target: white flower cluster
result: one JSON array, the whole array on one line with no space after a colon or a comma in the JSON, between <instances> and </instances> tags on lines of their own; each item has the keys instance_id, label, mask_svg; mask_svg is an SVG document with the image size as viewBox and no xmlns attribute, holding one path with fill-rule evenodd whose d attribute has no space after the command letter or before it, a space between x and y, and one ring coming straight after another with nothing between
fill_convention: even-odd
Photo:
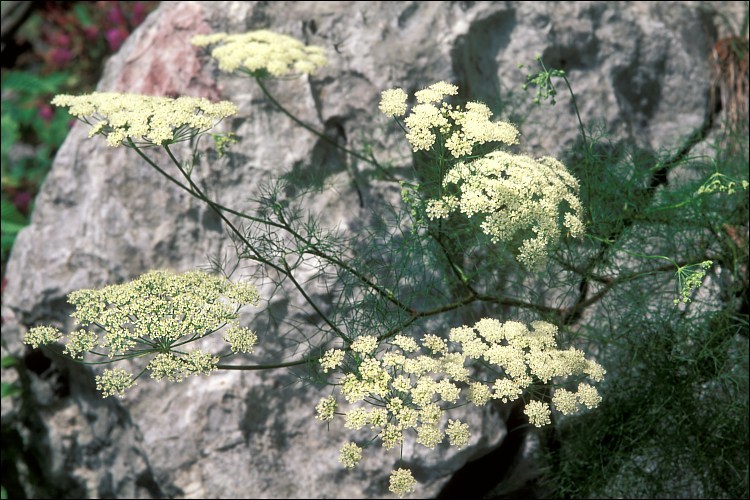
<instances>
[{"instance_id":1,"label":"white flower cluster","mask_svg":"<svg viewBox=\"0 0 750 500\"><path fill-rule=\"evenodd\" d=\"M490 121L492 112L485 104L477 102L468 102L464 109L445 103L438 105L446 96L458 94L458 88L454 85L441 81L414 93L418 104L413 107L409 115L405 117L404 122L408 128L407 139L415 152L422 150L430 150L435 144L439 135L443 137L444 144L454 158L461 158L471 155L475 146L491 142L498 142L508 145L517 143L518 131L511 123ZM386 116L399 117L405 115L408 108L406 101L408 96L403 89L397 88L383 91L379 108Z\"/></svg>"},{"instance_id":2,"label":"white flower cluster","mask_svg":"<svg viewBox=\"0 0 750 500\"><path fill-rule=\"evenodd\" d=\"M244 305L257 305L260 297L256 288L248 283L232 283L224 278L197 271L177 274L167 271L152 271L129 283L108 286L99 290L80 290L69 294L68 301L76 308L72 315L78 325L84 327L69 334L65 349L66 354L78 359L98 346L111 361L155 354L147 366L152 378L159 380L181 381L190 375L208 374L217 368L218 357L196 350L185 352L178 347L213 333L228 325L224 338L234 352L250 352L258 337L249 329L238 325L238 311ZM108 370L97 378L97 385L104 395L122 395L126 389L134 384L133 376L124 370ZM28 331L23 341L34 346L55 341L63 335L52 327L37 327Z\"/></svg>"},{"instance_id":3,"label":"white flower cluster","mask_svg":"<svg viewBox=\"0 0 750 500\"><path fill-rule=\"evenodd\" d=\"M23 343L30 345L35 349L41 346L53 343L62 337L62 333L56 328L48 326L39 326L30 329L24 334Z\"/></svg>"},{"instance_id":4,"label":"white flower cluster","mask_svg":"<svg viewBox=\"0 0 750 500\"><path fill-rule=\"evenodd\" d=\"M117 93L94 93L86 95L75 96L69 95L57 95L51 102L54 106L68 107L70 114L91 125L89 137L99 134L105 135L110 146L117 147L127 139L144 141L148 144L162 145L187 140L211 128L224 118L236 114L237 107L229 101L214 103L204 98L182 97L174 98Z\"/></svg>"},{"instance_id":5,"label":"white flower cluster","mask_svg":"<svg viewBox=\"0 0 750 500\"><path fill-rule=\"evenodd\" d=\"M344 427L354 430L368 428L387 450L399 446L407 432L414 432L417 443L433 448L443 442L447 435L450 446L465 447L471 438L468 425L458 420L444 419L446 411L462 404L461 399L480 407L493 399L509 402L517 399L533 384L571 376L587 377L595 381L601 381L605 372L598 363L586 359L583 352L576 349L558 350L555 337L558 330L554 325L540 321L532 322L530 326L512 321L504 323L486 317L475 324L451 329L447 340L432 334L425 335L419 342L402 334L381 342L375 336L362 336L354 340L349 350L331 349L320 360L325 372L334 371L335 383L340 394L351 408L344 414ZM593 409L601 400L595 387L581 382L577 394L558 389L553 400L554 407L566 415L577 411L580 404ZM527 405L526 412L532 424L539 426L549 423L550 408L548 403L533 401ZM328 422L334 420L339 403L335 394L321 399L317 406L317 419ZM470 377L469 363L475 360L503 375L489 380L475 380ZM341 462L351 469L361 457L361 449L348 442L341 451ZM407 493L413 485L402 471L397 476L395 494Z\"/></svg>"},{"instance_id":6,"label":"white flower cluster","mask_svg":"<svg viewBox=\"0 0 750 500\"><path fill-rule=\"evenodd\" d=\"M235 34L217 33L209 35L197 35L190 40L193 45L203 47L213 45L218 45L211 51L211 56L217 60L221 70L227 72L238 70L249 72L257 76L261 76L265 73L278 77L293 74L310 74L327 64L324 48L316 46L306 46L301 42L291 37L266 30L259 30L241 34Z\"/></svg>"},{"instance_id":7,"label":"white flower cluster","mask_svg":"<svg viewBox=\"0 0 750 500\"><path fill-rule=\"evenodd\" d=\"M426 207L428 216L433 219L445 218L454 211L459 211L469 217L478 215L482 216L481 229L495 242L510 242L519 237L523 238L516 258L532 270L544 264L554 243L559 240L565 229L570 236L580 238L584 235L583 208L578 196L579 184L562 163L551 157L535 159L502 151L494 151L476 159L458 163L447 172L442 182L447 194L436 200L429 200Z\"/></svg>"}]
</instances>

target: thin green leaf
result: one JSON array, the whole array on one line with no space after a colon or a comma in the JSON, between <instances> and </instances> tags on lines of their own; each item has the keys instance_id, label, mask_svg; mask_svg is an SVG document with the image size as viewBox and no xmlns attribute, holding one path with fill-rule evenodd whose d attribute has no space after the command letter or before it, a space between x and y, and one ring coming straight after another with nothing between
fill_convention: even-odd
<instances>
[{"instance_id":1,"label":"thin green leaf","mask_svg":"<svg viewBox=\"0 0 750 500\"><path fill-rule=\"evenodd\" d=\"M10 383L2 382L0 385L0 398L12 397L21 394L21 389L14 383Z\"/></svg>"},{"instance_id":2,"label":"thin green leaf","mask_svg":"<svg viewBox=\"0 0 750 500\"><path fill-rule=\"evenodd\" d=\"M5 356L0 359L0 368L7 368L13 366L18 362L17 358L16 358L12 356Z\"/></svg>"}]
</instances>

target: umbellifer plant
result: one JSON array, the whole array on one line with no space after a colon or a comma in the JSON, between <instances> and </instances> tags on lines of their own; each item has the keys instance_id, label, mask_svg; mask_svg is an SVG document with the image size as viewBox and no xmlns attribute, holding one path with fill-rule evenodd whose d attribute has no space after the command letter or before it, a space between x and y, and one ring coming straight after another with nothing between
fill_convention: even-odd
<instances>
[{"instance_id":1,"label":"umbellifer plant","mask_svg":"<svg viewBox=\"0 0 750 500\"><path fill-rule=\"evenodd\" d=\"M250 354L262 335L239 323L239 309L262 302L256 285L198 271L178 274L158 269L128 283L71 293L69 299L78 328L65 335L65 353L85 363L115 363L126 360L138 370L107 369L95 379L104 397L121 395L145 376L173 382L223 369L274 369L298 366L309 367L309 379L328 388L313 411L322 423L341 421L356 437L341 446L340 463L348 469L356 467L364 450L380 444L387 450L401 450L406 438L432 449L446 440L451 446L465 447L473 429L450 413L460 406L523 400L529 423L539 427L550 424L554 410L565 416L597 407L602 399L594 384L603 381L606 369L577 346L562 344L570 323L617 284L635 281L644 271L632 270L615 277L595 273L595 264L602 261L602 253L590 259L591 268L583 270L569 248L588 243L607 249L614 237L587 232L587 210L578 179L560 160L517 152L519 132L513 124L495 118L487 105L474 101L457 103L458 86L440 80L409 96L402 88L383 89L379 109L402 129L414 156L409 174L375 158L371 149L357 151L343 146L291 114L269 92L267 80L313 73L326 64L324 50L266 30L232 35L222 33L194 36L193 45L211 48L220 70L253 78L270 101L297 124L366 166L382 180L400 184L402 199L397 206L382 206L377 223L354 238L322 226L313 214L301 217L293 196L285 194L282 181L270 185L252 212L224 206L208 195L195 178L192 163L178 159L174 144L212 136L221 155L231 144L232 136L208 132L219 122L239 113L235 104L188 97L173 98L111 93L56 97L52 102L91 126L90 136L103 135L111 147L125 146L182 189L203 202L220 217L237 246L237 256L262 268L261 279L289 283L317 319L312 333L303 335L310 348L303 357L270 365L231 365L224 361L236 353ZM679 289L674 307L688 303L713 263L708 259L690 262L621 248L629 257L668 263L648 270L649 274L677 271ZM593 277L600 289L592 296L574 279L556 283L558 300L551 305L531 295L522 280L551 271ZM27 331L24 341L34 347L61 340L65 334L52 326L38 326ZM314 280L300 281L295 271L304 268L326 282L332 302L324 308L309 290ZM409 469L400 465L391 473L390 490L400 496L413 491L415 481ZM543 69L528 81L544 87L541 96L555 95L552 78L566 76ZM195 346L210 335L220 335L228 347L216 353ZM172 166L161 166L151 149L161 148ZM508 309L519 311L519 317L504 317ZM735 189L747 188L747 181L736 180ZM584 146L590 142L580 124ZM695 197L717 192L703 189ZM471 320L458 323L459 314Z\"/></svg>"}]
</instances>

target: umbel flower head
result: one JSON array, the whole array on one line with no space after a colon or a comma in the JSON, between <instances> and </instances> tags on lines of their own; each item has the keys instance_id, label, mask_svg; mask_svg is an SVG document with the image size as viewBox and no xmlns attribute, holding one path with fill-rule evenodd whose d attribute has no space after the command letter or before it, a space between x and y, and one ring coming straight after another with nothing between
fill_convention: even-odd
<instances>
[{"instance_id":1,"label":"umbel flower head","mask_svg":"<svg viewBox=\"0 0 750 500\"><path fill-rule=\"evenodd\" d=\"M68 107L70 114L92 126L89 137L99 134L106 136L109 145L115 147L123 144L126 139L151 145L163 145L188 140L213 127L223 119L237 113L237 107L229 101L214 103L204 98L182 97L175 98L104 92L77 96L69 95L58 95L51 101L54 106Z\"/></svg>"},{"instance_id":2,"label":"umbel flower head","mask_svg":"<svg viewBox=\"0 0 750 500\"><path fill-rule=\"evenodd\" d=\"M476 159L458 163L447 172L442 181L446 194L439 199L427 201L427 214L432 219L447 218L453 211L459 211L469 217L481 216L481 230L495 242L510 242L519 237L523 239L516 258L529 268L534 269L545 263L553 244L563 235L563 229L572 237L581 238L584 232L582 203L578 197L579 183L558 160L548 157L536 159L523 155L517 155L501 151L495 151Z\"/></svg>"},{"instance_id":3,"label":"umbel flower head","mask_svg":"<svg viewBox=\"0 0 750 500\"><path fill-rule=\"evenodd\" d=\"M471 155L475 146L496 141L510 146L517 142L518 131L512 124L500 121L496 122L489 121L493 112L484 104L477 102L468 102L464 108L443 102L444 97L458 94L457 86L441 81L416 92L415 97L418 103L404 119L408 132L406 136L414 151L429 150L435 145L439 135L443 137L444 145L455 159ZM386 116L399 117L405 115L408 108L406 101L408 96L403 89L398 88L383 91L379 108Z\"/></svg>"},{"instance_id":4,"label":"umbel flower head","mask_svg":"<svg viewBox=\"0 0 750 500\"><path fill-rule=\"evenodd\" d=\"M518 399L535 384L546 384L553 380L572 376L601 382L605 372L601 365L585 358L583 351L575 349L561 350L557 348L557 326L541 321L534 321L529 326L515 321L502 322L486 317L472 326L462 326L451 329L447 340L432 334L425 334L419 342L402 334L382 340L370 335L360 336L352 342L349 349L330 349L320 359L321 368L332 377L341 399L341 407L335 393L322 398L316 407L317 419L329 423L342 414L345 428L357 431L368 430L371 434L364 442L373 444L379 441L386 450L401 446L408 433L416 437L416 443L432 449L448 440L448 445L460 448L470 445L471 432L467 423L445 417L451 409L469 403L481 407L494 398L505 403ZM595 408L601 399L595 387L581 381L576 394L559 388L552 401L556 409L565 415L575 413L582 407ZM546 403L531 400L525 410L531 424L540 427L550 423L551 407ZM412 490L415 481L408 469L397 469L392 474L391 491L402 496ZM361 449L353 442L342 447L342 462L348 468L354 468L361 457ZM471 363L490 369L484 373L469 369Z\"/></svg>"},{"instance_id":5,"label":"umbel flower head","mask_svg":"<svg viewBox=\"0 0 750 500\"><path fill-rule=\"evenodd\" d=\"M238 70L260 77L271 75L277 77L293 74L310 74L327 64L324 48L316 46L308 46L291 37L266 30L260 30L239 34L216 33L209 35L197 35L191 38L191 44L201 47L216 45L210 54L218 61L219 69L226 72Z\"/></svg>"},{"instance_id":6,"label":"umbel flower head","mask_svg":"<svg viewBox=\"0 0 750 500\"><path fill-rule=\"evenodd\" d=\"M409 469L400 468L395 470L391 473L389 485L389 490L400 497L400 498L407 494L412 492L416 483Z\"/></svg>"},{"instance_id":7,"label":"umbel flower head","mask_svg":"<svg viewBox=\"0 0 750 500\"><path fill-rule=\"evenodd\" d=\"M247 283L233 283L224 278L197 271L177 274L167 271L152 271L129 283L108 286L98 290L89 289L73 292L68 297L68 302L76 307L72 316L81 329L68 334L64 353L83 360L86 353L112 362L147 356L151 358L145 369L156 380L180 381L191 375L209 374L216 369L218 357L196 349L186 350L186 345L226 327L225 339L234 352L250 352L258 337L250 329L238 327L238 310L245 305L257 305L260 297L255 287ZM97 377L97 386L104 396L123 395L125 390L135 384L135 377L124 369L112 369ZM34 346L55 341L63 335L55 328L43 326L29 329L23 341Z\"/></svg>"}]
</instances>

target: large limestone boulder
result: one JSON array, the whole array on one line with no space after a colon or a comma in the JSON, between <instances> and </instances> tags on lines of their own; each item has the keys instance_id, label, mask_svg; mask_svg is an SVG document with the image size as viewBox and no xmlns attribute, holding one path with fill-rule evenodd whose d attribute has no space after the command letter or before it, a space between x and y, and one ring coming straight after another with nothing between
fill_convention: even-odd
<instances>
[{"instance_id":1,"label":"large limestone boulder","mask_svg":"<svg viewBox=\"0 0 750 500\"><path fill-rule=\"evenodd\" d=\"M548 66L565 69L577 95L582 121L650 149L675 148L704 122L709 96L710 76L708 57L718 29L712 9L737 17L741 2L164 2L109 62L98 90L197 96L231 100L239 106L239 116L221 125L241 138L229 158L202 163L196 173L225 205L246 209L265 179L293 170L335 188L313 197L307 206L329 226L356 230L383 199L397 204L399 187L376 181L362 187L361 202L344 168L345 158L274 109L252 80L217 72L215 64L188 43L193 34L268 28L326 48L330 65L312 77L270 83L272 92L296 115L353 148L371 145L377 156L405 167L411 157L400 133L376 110L381 90L400 86L411 92L441 79L457 83L465 95L486 102L507 118L522 117L523 149L538 155L558 155L577 140L577 123L571 101L561 88L556 108L531 106L530 97L518 96L527 71L518 69L519 62L533 66L538 53ZM19 343L24 329L39 323L64 322L71 311L64 300L69 292L129 280L152 268L195 269L232 248L219 220L204 206L180 191L128 150L109 148L101 138L87 139L87 127L77 124L60 150L36 204L31 226L19 235L8 268L3 310L3 352L23 359L24 371L3 370L3 380L19 377L23 395L3 402L3 421L33 455L32 466L20 473L31 496L80 497L197 498L388 497L388 474L398 454L375 450L354 473L346 473L336 459L346 433L336 424L329 429L312 417L322 391L298 382L290 371L223 372L173 385L142 381L124 400L101 399L95 391L91 369L70 362L56 352L34 352ZM501 410L467 411L475 435L468 449L425 452L408 442L403 454L420 482L415 496L434 496L457 469L503 442L506 433ZM295 355L270 323L259 329L261 347L247 362L275 362ZM291 299L269 303L270 308L293 315L297 304ZM264 325L250 314L244 321Z\"/></svg>"}]
</instances>

